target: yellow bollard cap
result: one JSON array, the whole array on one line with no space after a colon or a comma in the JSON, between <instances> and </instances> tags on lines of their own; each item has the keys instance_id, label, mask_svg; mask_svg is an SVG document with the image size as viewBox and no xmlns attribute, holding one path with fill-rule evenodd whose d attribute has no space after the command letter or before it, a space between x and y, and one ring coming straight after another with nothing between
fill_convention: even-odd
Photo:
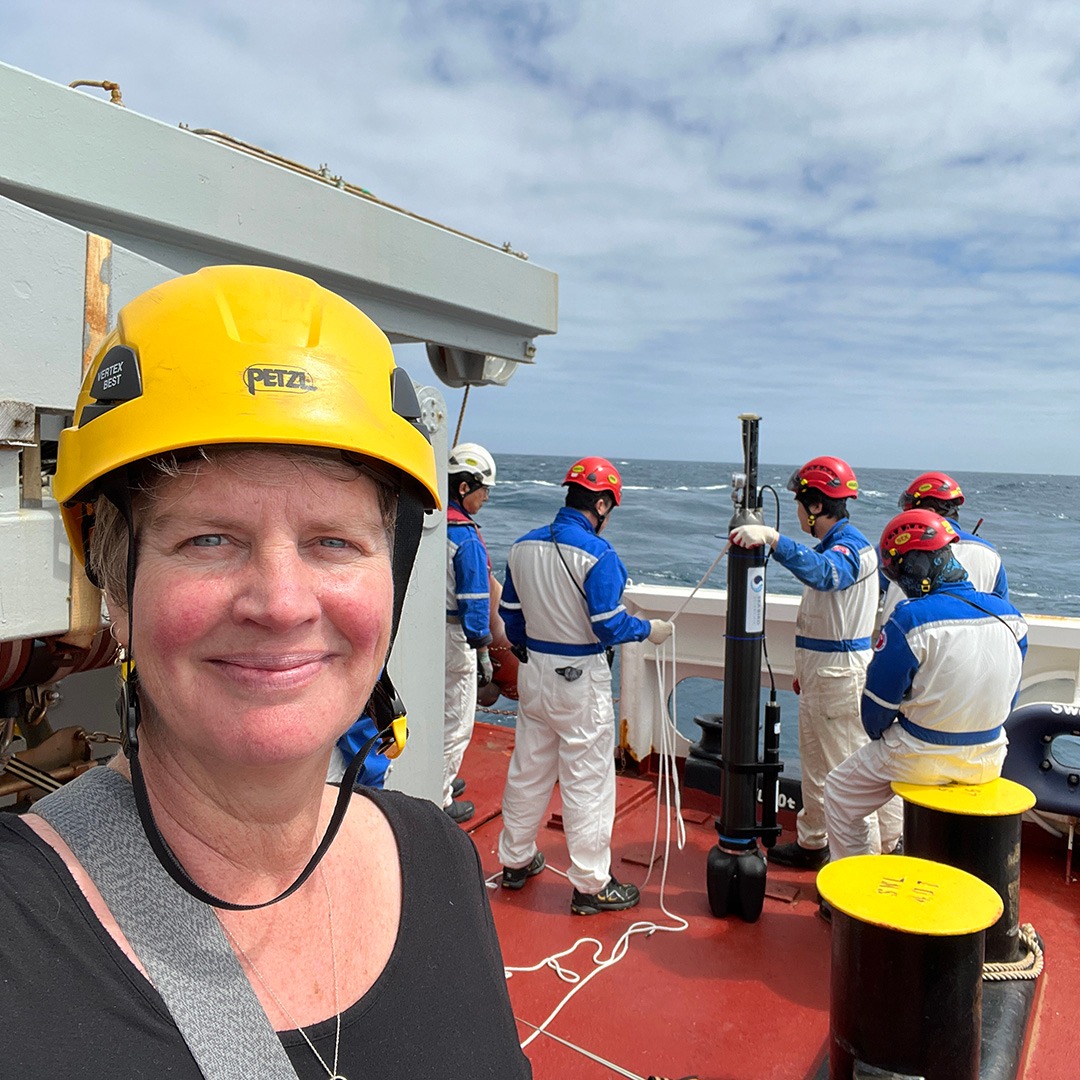
<instances>
[{"instance_id":1,"label":"yellow bollard cap","mask_svg":"<svg viewBox=\"0 0 1080 1080\"><path fill-rule=\"evenodd\" d=\"M994 924L1004 912L1002 900L994 889L970 873L933 861L904 855L859 855L829 863L818 873L817 891L834 909L862 922L905 933L929 936L958 936L977 932Z\"/></svg>"},{"instance_id":2,"label":"yellow bollard cap","mask_svg":"<svg viewBox=\"0 0 1080 1080\"><path fill-rule=\"evenodd\" d=\"M1004 778L999 778L985 784L973 785L954 783L939 785L921 785L895 781L891 785L894 793L909 803L937 811L968 816L1005 817L1021 814L1035 806L1036 797L1030 790L1022 785Z\"/></svg>"}]
</instances>

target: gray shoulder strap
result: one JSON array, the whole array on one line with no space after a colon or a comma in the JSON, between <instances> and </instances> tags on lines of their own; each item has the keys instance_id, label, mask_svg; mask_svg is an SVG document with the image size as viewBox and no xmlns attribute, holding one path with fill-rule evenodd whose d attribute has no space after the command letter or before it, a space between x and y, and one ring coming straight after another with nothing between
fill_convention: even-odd
<instances>
[{"instance_id":1,"label":"gray shoulder strap","mask_svg":"<svg viewBox=\"0 0 1080 1080\"><path fill-rule=\"evenodd\" d=\"M139 821L130 782L113 770L99 766L34 804L34 810L58 831L92 879L170 1011L206 1080L296 1080L296 1073L210 907L194 899L172 881L151 850Z\"/></svg>"}]
</instances>

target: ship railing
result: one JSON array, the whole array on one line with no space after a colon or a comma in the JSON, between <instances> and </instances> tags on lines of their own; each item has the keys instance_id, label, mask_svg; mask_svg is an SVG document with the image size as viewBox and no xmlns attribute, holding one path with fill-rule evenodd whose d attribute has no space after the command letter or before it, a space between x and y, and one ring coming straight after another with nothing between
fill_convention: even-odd
<instances>
[{"instance_id":1,"label":"ship railing","mask_svg":"<svg viewBox=\"0 0 1080 1080\"><path fill-rule=\"evenodd\" d=\"M692 677L723 681L727 599L726 589L701 589L688 600L693 590L687 587L634 584L627 587L623 598L629 613L642 618L669 619L679 612L673 639L676 677L679 682ZM619 716L622 747L636 760L643 760L659 746L666 707L657 690L662 684L666 699L671 696L671 648L642 642L621 646ZM1028 625L1028 651L1023 670L1018 704L1046 701L1080 704L1080 617L1025 614ZM800 597L770 593L767 597L765 627L768 656L777 690L791 690L794 673L796 620ZM687 754L691 741L679 733L676 750L680 756ZM763 685L768 685L763 663Z\"/></svg>"}]
</instances>

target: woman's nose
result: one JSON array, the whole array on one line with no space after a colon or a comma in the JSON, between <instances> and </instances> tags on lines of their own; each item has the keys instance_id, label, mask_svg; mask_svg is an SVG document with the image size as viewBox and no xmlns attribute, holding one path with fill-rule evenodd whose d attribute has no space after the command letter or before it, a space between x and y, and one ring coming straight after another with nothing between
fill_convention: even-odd
<instances>
[{"instance_id":1,"label":"woman's nose","mask_svg":"<svg viewBox=\"0 0 1080 1080\"><path fill-rule=\"evenodd\" d=\"M240 619L254 621L279 631L318 619L321 609L318 591L318 580L312 567L307 564L293 543L281 543L256 550L243 569L243 580L236 599L236 614Z\"/></svg>"}]
</instances>

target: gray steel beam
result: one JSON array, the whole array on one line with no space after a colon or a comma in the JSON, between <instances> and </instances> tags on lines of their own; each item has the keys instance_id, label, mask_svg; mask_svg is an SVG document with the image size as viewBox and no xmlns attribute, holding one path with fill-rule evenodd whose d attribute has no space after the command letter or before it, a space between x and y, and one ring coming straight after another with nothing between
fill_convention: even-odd
<instances>
[{"instance_id":1,"label":"gray steel beam","mask_svg":"<svg viewBox=\"0 0 1080 1080\"><path fill-rule=\"evenodd\" d=\"M426 341L519 361L531 360L533 337L557 330L557 274L491 246L218 143L0 64L0 195L84 230L95 231L145 258L181 273L215 262L265 263L308 274L357 303L396 341Z\"/></svg>"}]
</instances>

